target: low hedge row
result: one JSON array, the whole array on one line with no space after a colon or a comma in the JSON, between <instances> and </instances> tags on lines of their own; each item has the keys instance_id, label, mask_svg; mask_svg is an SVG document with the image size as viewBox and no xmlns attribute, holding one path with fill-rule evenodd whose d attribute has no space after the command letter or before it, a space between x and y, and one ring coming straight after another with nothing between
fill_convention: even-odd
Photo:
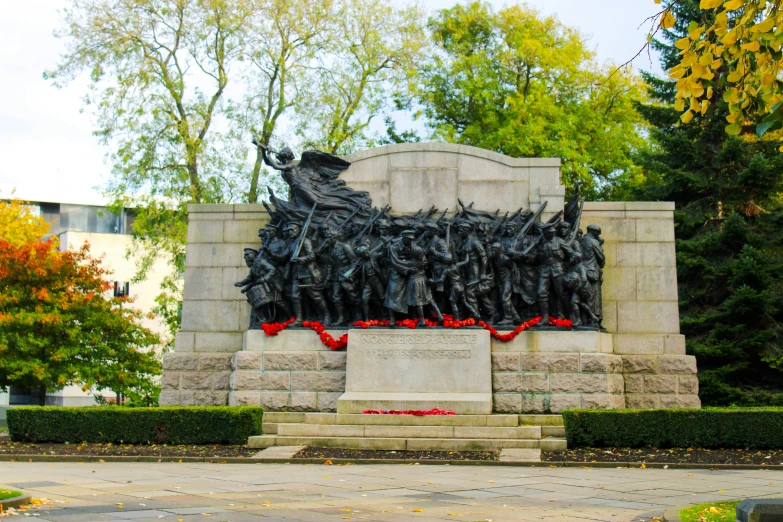
<instances>
[{"instance_id":1,"label":"low hedge row","mask_svg":"<svg viewBox=\"0 0 783 522\"><path fill-rule=\"evenodd\" d=\"M259 407L184 407L130 408L104 407L24 407L12 408L7 411L8 426L11 440L21 442L79 442L143 444L245 444L249 436L261 434L263 409Z\"/></svg>"},{"instance_id":2,"label":"low hedge row","mask_svg":"<svg viewBox=\"0 0 783 522\"><path fill-rule=\"evenodd\" d=\"M700 448L773 449L783 448L783 408L707 408L699 409L631 410L568 410L563 413L568 448L585 447L632 447L681 448L696 447Z\"/></svg>"}]
</instances>

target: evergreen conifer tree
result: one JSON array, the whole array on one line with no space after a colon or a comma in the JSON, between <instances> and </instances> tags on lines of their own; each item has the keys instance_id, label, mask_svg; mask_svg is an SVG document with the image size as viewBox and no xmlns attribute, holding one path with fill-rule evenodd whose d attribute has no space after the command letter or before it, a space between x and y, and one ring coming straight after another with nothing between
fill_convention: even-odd
<instances>
[{"instance_id":1,"label":"evergreen conifer tree","mask_svg":"<svg viewBox=\"0 0 783 522\"><path fill-rule=\"evenodd\" d=\"M642 153L639 163L644 167L646 178L629 192L632 199L674 201L679 291L682 333L686 335L688 353L697 357L699 368L700 396L704 405L750 405L783 404L783 335L781 331L783 276L781 261L783 250L783 155L778 150L781 140L780 132L758 138L753 132L755 121L745 122L744 131L737 137L726 135L728 107L722 100L722 85L712 85L717 102L687 125L680 123L680 111L674 109L675 91L674 81L644 74L653 103L639 106L639 110L650 125L651 148ZM688 34L703 16L698 0L663 1L672 6L678 23L652 44L661 54L661 65L665 71L680 62L674 43Z\"/></svg>"}]
</instances>

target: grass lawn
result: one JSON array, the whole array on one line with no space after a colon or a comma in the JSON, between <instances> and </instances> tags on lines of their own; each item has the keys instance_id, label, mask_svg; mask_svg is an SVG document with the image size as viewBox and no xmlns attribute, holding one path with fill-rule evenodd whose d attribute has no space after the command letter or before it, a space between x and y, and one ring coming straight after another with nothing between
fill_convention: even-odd
<instances>
[{"instance_id":1,"label":"grass lawn","mask_svg":"<svg viewBox=\"0 0 783 522\"><path fill-rule=\"evenodd\" d=\"M3 489L0 488L0 500L3 500L20 496L23 494L20 491Z\"/></svg>"},{"instance_id":2,"label":"grass lawn","mask_svg":"<svg viewBox=\"0 0 783 522\"><path fill-rule=\"evenodd\" d=\"M736 508L740 500L727 502L701 504L682 510L679 515L682 522L703 522L726 521L736 521Z\"/></svg>"}]
</instances>

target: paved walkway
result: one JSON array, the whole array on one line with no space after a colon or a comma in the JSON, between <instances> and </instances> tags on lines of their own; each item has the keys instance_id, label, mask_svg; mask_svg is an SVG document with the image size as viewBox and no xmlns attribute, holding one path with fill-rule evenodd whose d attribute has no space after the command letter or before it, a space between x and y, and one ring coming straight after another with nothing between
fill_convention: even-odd
<instances>
[{"instance_id":1,"label":"paved walkway","mask_svg":"<svg viewBox=\"0 0 783 522\"><path fill-rule=\"evenodd\" d=\"M595 521L650 520L653 515L660 515L669 506L748 497L783 497L783 471L740 471L502 467L423 465L358 465L342 466L279 464L133 463L0 463L0 484L24 489L35 497L49 499L36 513L38 520L65 522L89 522L95 520L153 520L230 522L286 520L317 521L365 520L370 521L465 521L554 520Z\"/></svg>"}]
</instances>

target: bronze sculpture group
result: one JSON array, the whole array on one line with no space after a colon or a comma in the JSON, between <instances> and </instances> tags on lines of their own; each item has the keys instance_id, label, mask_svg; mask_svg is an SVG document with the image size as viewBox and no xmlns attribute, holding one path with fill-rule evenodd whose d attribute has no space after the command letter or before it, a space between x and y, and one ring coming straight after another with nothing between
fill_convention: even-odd
<instances>
[{"instance_id":1,"label":"bronze sculpture group","mask_svg":"<svg viewBox=\"0 0 783 522\"><path fill-rule=\"evenodd\" d=\"M534 211L520 209L511 215L479 210L460 202L454 213L433 208L410 215L393 215L390 208L374 209L369 194L348 188L337 176L351 164L324 151L306 151L298 162L288 147L276 153L257 143L268 165L280 171L290 190L287 202L269 194L273 207L266 205L272 221L258 232L262 242L260 249L244 249L250 274L234 286L241 287L253 309L251 329L261 323L296 317L292 326L300 326L304 320L318 321L328 326L348 326L359 320L388 319L391 327L397 319L411 317L423 324L427 317L443 321L442 311L447 311L456 319L476 318L499 327L514 327L527 319L542 315L541 325L548 324L550 316L569 319L575 327L601 328L602 314L601 287L605 259L600 227L590 224L583 235L580 225L583 204L575 195L560 212L546 222L538 221L547 204Z\"/></svg>"}]
</instances>

